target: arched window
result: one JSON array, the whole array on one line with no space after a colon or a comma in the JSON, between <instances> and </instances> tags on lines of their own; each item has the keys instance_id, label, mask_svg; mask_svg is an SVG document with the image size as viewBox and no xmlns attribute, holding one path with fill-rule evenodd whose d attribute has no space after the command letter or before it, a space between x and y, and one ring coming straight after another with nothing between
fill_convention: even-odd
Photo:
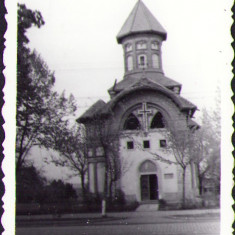
<instances>
[{"instance_id":1,"label":"arched window","mask_svg":"<svg viewBox=\"0 0 235 235\"><path fill-rule=\"evenodd\" d=\"M139 121L135 115L131 113L127 118L124 124L124 128L122 129L127 130L139 130L141 127Z\"/></svg>"},{"instance_id":2,"label":"arched window","mask_svg":"<svg viewBox=\"0 0 235 235\"><path fill-rule=\"evenodd\" d=\"M159 49L159 45L157 41L153 41L151 44L151 48L155 50L158 50Z\"/></svg>"},{"instance_id":3,"label":"arched window","mask_svg":"<svg viewBox=\"0 0 235 235\"><path fill-rule=\"evenodd\" d=\"M126 46L126 52L132 51L132 46L129 42Z\"/></svg>"},{"instance_id":4,"label":"arched window","mask_svg":"<svg viewBox=\"0 0 235 235\"><path fill-rule=\"evenodd\" d=\"M129 71L133 70L133 60L132 56L128 56L127 59L127 71Z\"/></svg>"},{"instance_id":5,"label":"arched window","mask_svg":"<svg viewBox=\"0 0 235 235\"><path fill-rule=\"evenodd\" d=\"M152 57L152 62L153 68L159 68L159 56L157 54L153 54Z\"/></svg>"},{"instance_id":6,"label":"arched window","mask_svg":"<svg viewBox=\"0 0 235 235\"><path fill-rule=\"evenodd\" d=\"M146 55L139 55L138 58L138 67L141 68L147 68L147 59Z\"/></svg>"},{"instance_id":7,"label":"arched window","mask_svg":"<svg viewBox=\"0 0 235 235\"><path fill-rule=\"evenodd\" d=\"M139 42L138 42L136 46L137 50L142 49L146 49L147 47L147 45L145 41L141 41Z\"/></svg>"},{"instance_id":8,"label":"arched window","mask_svg":"<svg viewBox=\"0 0 235 235\"><path fill-rule=\"evenodd\" d=\"M152 129L155 128L164 128L165 126L165 125L162 114L159 112L157 112L153 118L151 124L150 128Z\"/></svg>"}]
</instances>

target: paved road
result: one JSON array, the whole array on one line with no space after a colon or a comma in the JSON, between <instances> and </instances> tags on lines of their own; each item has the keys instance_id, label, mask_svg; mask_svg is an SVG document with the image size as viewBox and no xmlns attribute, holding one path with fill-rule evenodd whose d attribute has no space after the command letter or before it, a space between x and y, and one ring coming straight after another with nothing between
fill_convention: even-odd
<instances>
[{"instance_id":1,"label":"paved road","mask_svg":"<svg viewBox=\"0 0 235 235\"><path fill-rule=\"evenodd\" d=\"M16 234L19 235L79 235L121 235L129 234L128 235L134 234L137 235L154 235L152 234L161 235L190 235L194 234L203 235L219 235L219 223L215 222L210 222L208 223L185 223L183 224L179 223L173 224L175 223L169 224L150 224L132 225L134 224L128 225L100 225L84 226L54 227L50 227L18 228Z\"/></svg>"},{"instance_id":2,"label":"paved road","mask_svg":"<svg viewBox=\"0 0 235 235\"><path fill-rule=\"evenodd\" d=\"M162 235L189 235L193 234L204 235L219 235L220 233L219 211L198 210L194 211L187 210L189 211L147 212L111 213L109 214L108 218L101 218L99 214L87 214L67 215L57 218L51 216L17 217L17 223L16 235L48 235L91 235L101 234L104 235L132 235L130 234L139 235L149 235L153 234Z\"/></svg>"}]
</instances>

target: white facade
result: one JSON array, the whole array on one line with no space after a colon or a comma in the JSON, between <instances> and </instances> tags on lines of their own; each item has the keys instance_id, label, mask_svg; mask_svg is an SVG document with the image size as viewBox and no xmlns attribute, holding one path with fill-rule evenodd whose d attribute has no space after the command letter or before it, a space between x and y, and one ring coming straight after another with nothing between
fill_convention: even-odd
<instances>
[{"instance_id":1,"label":"white facade","mask_svg":"<svg viewBox=\"0 0 235 235\"><path fill-rule=\"evenodd\" d=\"M124 137L120 139L120 155L123 159L126 166L125 173L124 171L120 180L120 184L121 188L127 197L128 197L132 200L142 201L141 194L141 175L156 175L158 188L157 189L158 193L158 197L155 199L161 199L165 198L165 194L170 193L178 194L178 184L177 167L178 167L175 163L176 161L173 154L170 151L163 147L160 147L160 140L166 139L166 135L162 134L163 130L160 131L152 132L145 135L137 134L133 134L129 133L128 137ZM146 167L146 171L141 172L140 168L144 164L150 162L154 164L156 169L151 169L151 167ZM133 141L134 145L134 149L128 149L127 144L128 141ZM143 148L143 141L149 141L150 145L149 148ZM164 158L160 161L158 156ZM163 160L169 160L169 163Z\"/></svg>"}]
</instances>

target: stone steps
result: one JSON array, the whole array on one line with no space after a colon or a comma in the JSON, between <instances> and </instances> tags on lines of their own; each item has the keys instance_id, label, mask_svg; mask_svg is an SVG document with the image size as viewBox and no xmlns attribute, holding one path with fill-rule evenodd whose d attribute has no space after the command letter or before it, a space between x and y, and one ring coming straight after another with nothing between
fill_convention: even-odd
<instances>
[{"instance_id":1,"label":"stone steps","mask_svg":"<svg viewBox=\"0 0 235 235\"><path fill-rule=\"evenodd\" d=\"M155 202L156 203L144 203L140 204L138 208L136 210L137 212L150 211L158 211L159 207L159 204Z\"/></svg>"}]
</instances>

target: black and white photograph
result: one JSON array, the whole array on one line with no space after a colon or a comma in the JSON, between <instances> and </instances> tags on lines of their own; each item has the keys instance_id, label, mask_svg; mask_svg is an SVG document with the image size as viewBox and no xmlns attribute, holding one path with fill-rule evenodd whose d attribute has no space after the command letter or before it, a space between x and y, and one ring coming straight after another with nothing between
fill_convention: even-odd
<instances>
[{"instance_id":1,"label":"black and white photograph","mask_svg":"<svg viewBox=\"0 0 235 235\"><path fill-rule=\"evenodd\" d=\"M85 1L79 0L22 0L14 1L6 0L7 18L8 25L5 58L6 67L5 106L4 113L6 134L3 166L5 190L2 221L4 234L29 235L97 235L135 234L140 235L228 235L233 233L232 189L233 185L232 171L233 163L231 142L233 105L231 88L233 51L231 46L232 40L230 30L232 23L232 0L89 0Z\"/></svg>"}]
</instances>

